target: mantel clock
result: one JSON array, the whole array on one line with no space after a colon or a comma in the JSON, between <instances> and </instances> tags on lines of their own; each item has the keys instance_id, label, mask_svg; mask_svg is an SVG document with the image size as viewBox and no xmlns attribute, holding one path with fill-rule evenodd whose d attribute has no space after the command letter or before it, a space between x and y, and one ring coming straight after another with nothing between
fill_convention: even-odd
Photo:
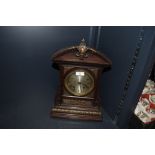
<instances>
[{"instance_id":1,"label":"mantel clock","mask_svg":"<svg viewBox=\"0 0 155 155\"><path fill-rule=\"evenodd\" d=\"M111 62L106 56L91 48L87 46L83 38L79 46L75 46L57 51L52 57L52 61L57 67L60 73L60 84L55 98L55 102L54 106L51 110L51 117L59 117L72 119L89 120L102 120L102 108L99 91L99 83L102 71L106 68L111 67Z\"/></svg>"}]
</instances>

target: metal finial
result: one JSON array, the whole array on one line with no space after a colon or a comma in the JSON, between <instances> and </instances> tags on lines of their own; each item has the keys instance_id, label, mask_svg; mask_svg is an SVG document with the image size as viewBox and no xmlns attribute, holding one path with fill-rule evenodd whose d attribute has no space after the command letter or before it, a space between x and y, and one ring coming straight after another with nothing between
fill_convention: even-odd
<instances>
[{"instance_id":1,"label":"metal finial","mask_svg":"<svg viewBox=\"0 0 155 155\"><path fill-rule=\"evenodd\" d=\"M84 38L81 40L81 42L78 48L78 49L80 53L80 55L83 55L87 50L86 44Z\"/></svg>"},{"instance_id":2,"label":"metal finial","mask_svg":"<svg viewBox=\"0 0 155 155\"><path fill-rule=\"evenodd\" d=\"M84 37L83 39L82 39L80 44L86 44L85 41Z\"/></svg>"}]
</instances>

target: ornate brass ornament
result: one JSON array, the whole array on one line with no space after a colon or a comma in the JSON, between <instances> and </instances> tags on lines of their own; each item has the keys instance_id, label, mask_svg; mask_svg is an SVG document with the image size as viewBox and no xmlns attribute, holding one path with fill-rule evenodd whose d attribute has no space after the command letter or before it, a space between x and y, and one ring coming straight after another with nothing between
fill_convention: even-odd
<instances>
[{"instance_id":1,"label":"ornate brass ornament","mask_svg":"<svg viewBox=\"0 0 155 155\"><path fill-rule=\"evenodd\" d=\"M88 54L92 54L92 52L88 51L88 48L87 47L84 39L83 38L79 46L78 47L78 51L74 54L81 59L86 58L90 55Z\"/></svg>"}]
</instances>

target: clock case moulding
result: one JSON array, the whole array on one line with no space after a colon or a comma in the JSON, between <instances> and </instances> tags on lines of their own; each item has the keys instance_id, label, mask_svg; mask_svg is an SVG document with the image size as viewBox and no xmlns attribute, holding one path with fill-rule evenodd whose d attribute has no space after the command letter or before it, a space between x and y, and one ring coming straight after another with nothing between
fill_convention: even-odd
<instances>
[{"instance_id":1,"label":"clock case moulding","mask_svg":"<svg viewBox=\"0 0 155 155\"><path fill-rule=\"evenodd\" d=\"M72 119L85 120L92 120L101 121L102 119L102 106L99 91L99 85L101 74L104 70L105 69L109 68L112 64L111 60L109 59L103 54L99 52L92 48L86 46L86 45L83 39L79 46L74 46L67 48L61 50L54 53L51 59L52 59L54 68L58 69L60 72L60 84L59 86L56 94L54 107L52 107L50 114L52 117L56 117ZM76 70L80 70L88 72L93 77L94 81L94 86L92 90L87 94L83 96L80 96L74 95L68 91L65 87L65 77L70 73Z\"/></svg>"}]
</instances>

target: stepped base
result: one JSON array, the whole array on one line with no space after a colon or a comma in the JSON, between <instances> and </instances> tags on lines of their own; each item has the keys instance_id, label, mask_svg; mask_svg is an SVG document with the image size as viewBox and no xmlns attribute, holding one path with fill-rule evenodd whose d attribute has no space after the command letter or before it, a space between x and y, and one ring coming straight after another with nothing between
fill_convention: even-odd
<instances>
[{"instance_id":1,"label":"stepped base","mask_svg":"<svg viewBox=\"0 0 155 155\"><path fill-rule=\"evenodd\" d=\"M51 117L57 117L70 119L85 120L100 121L102 121L102 113L99 111L88 111L80 110L60 108L52 108L51 113Z\"/></svg>"}]
</instances>

